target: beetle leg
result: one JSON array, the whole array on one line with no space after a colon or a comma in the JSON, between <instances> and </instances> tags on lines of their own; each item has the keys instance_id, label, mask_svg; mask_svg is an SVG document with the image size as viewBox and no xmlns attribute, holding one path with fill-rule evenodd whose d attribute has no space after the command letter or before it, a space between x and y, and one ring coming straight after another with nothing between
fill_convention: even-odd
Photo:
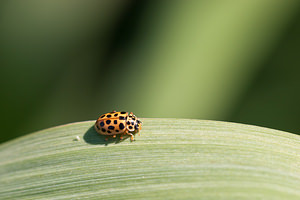
<instances>
[{"instance_id":1,"label":"beetle leg","mask_svg":"<svg viewBox=\"0 0 300 200\"><path fill-rule=\"evenodd\" d=\"M123 135L126 135L127 133L127 129L125 132L120 135L120 140L124 139L123 138Z\"/></svg>"},{"instance_id":2,"label":"beetle leg","mask_svg":"<svg viewBox=\"0 0 300 200\"><path fill-rule=\"evenodd\" d=\"M127 132L126 134L130 136L131 141L134 141L134 135L131 133Z\"/></svg>"}]
</instances>

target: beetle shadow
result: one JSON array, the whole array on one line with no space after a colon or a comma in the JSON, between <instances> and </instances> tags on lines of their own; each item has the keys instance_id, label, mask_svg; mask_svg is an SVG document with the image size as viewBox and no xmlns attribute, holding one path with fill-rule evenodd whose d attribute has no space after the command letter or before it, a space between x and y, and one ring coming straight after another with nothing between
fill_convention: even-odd
<instances>
[{"instance_id":1,"label":"beetle shadow","mask_svg":"<svg viewBox=\"0 0 300 200\"><path fill-rule=\"evenodd\" d=\"M93 126L89 128L84 135L83 138L84 141L90 144L97 145L103 145L107 146L109 144L115 143L114 144L120 143L127 139L129 137L125 136L124 136L122 140L118 136L115 138L113 138L111 137L106 140L106 137L108 136L101 135L98 133L96 131L94 127L95 126Z\"/></svg>"}]
</instances>

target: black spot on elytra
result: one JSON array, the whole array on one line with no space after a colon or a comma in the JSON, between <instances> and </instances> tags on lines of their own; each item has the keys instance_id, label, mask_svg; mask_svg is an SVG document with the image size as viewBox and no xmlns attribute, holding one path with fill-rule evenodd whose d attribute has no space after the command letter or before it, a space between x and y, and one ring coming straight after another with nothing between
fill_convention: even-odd
<instances>
[{"instance_id":1,"label":"black spot on elytra","mask_svg":"<svg viewBox=\"0 0 300 200\"><path fill-rule=\"evenodd\" d=\"M111 116L110 114L105 117L109 118L111 117Z\"/></svg>"},{"instance_id":2,"label":"black spot on elytra","mask_svg":"<svg viewBox=\"0 0 300 200\"><path fill-rule=\"evenodd\" d=\"M117 120L114 120L114 124L117 124Z\"/></svg>"},{"instance_id":3,"label":"black spot on elytra","mask_svg":"<svg viewBox=\"0 0 300 200\"><path fill-rule=\"evenodd\" d=\"M131 122L131 125L134 125L134 122Z\"/></svg>"},{"instance_id":4,"label":"black spot on elytra","mask_svg":"<svg viewBox=\"0 0 300 200\"><path fill-rule=\"evenodd\" d=\"M112 132L108 130L107 132L110 133Z\"/></svg>"},{"instance_id":5,"label":"black spot on elytra","mask_svg":"<svg viewBox=\"0 0 300 200\"><path fill-rule=\"evenodd\" d=\"M106 120L106 124L109 125L111 122L111 120Z\"/></svg>"},{"instance_id":6,"label":"black spot on elytra","mask_svg":"<svg viewBox=\"0 0 300 200\"><path fill-rule=\"evenodd\" d=\"M124 120L126 119L122 116L119 116L119 120Z\"/></svg>"},{"instance_id":7,"label":"black spot on elytra","mask_svg":"<svg viewBox=\"0 0 300 200\"><path fill-rule=\"evenodd\" d=\"M109 126L108 129L113 130L114 130L115 127L113 126Z\"/></svg>"},{"instance_id":8,"label":"black spot on elytra","mask_svg":"<svg viewBox=\"0 0 300 200\"><path fill-rule=\"evenodd\" d=\"M116 130L116 132L119 132L119 130Z\"/></svg>"},{"instance_id":9,"label":"black spot on elytra","mask_svg":"<svg viewBox=\"0 0 300 200\"><path fill-rule=\"evenodd\" d=\"M102 132L106 132L106 129L102 128L101 130Z\"/></svg>"},{"instance_id":10,"label":"black spot on elytra","mask_svg":"<svg viewBox=\"0 0 300 200\"><path fill-rule=\"evenodd\" d=\"M126 114L126 112L122 111L121 114Z\"/></svg>"},{"instance_id":11,"label":"black spot on elytra","mask_svg":"<svg viewBox=\"0 0 300 200\"><path fill-rule=\"evenodd\" d=\"M99 117L101 118L105 117L105 115L104 113L102 116Z\"/></svg>"},{"instance_id":12,"label":"black spot on elytra","mask_svg":"<svg viewBox=\"0 0 300 200\"><path fill-rule=\"evenodd\" d=\"M114 114L114 117L117 117L118 115L118 113Z\"/></svg>"},{"instance_id":13,"label":"black spot on elytra","mask_svg":"<svg viewBox=\"0 0 300 200\"><path fill-rule=\"evenodd\" d=\"M121 130L125 128L124 124L122 122L121 124L120 122L119 127Z\"/></svg>"},{"instance_id":14,"label":"black spot on elytra","mask_svg":"<svg viewBox=\"0 0 300 200\"><path fill-rule=\"evenodd\" d=\"M129 125L130 125L130 121L127 121L126 124Z\"/></svg>"},{"instance_id":15,"label":"black spot on elytra","mask_svg":"<svg viewBox=\"0 0 300 200\"><path fill-rule=\"evenodd\" d=\"M100 122L100 126L103 127L104 126L104 122L102 122L104 121Z\"/></svg>"},{"instance_id":16,"label":"black spot on elytra","mask_svg":"<svg viewBox=\"0 0 300 200\"><path fill-rule=\"evenodd\" d=\"M131 126L129 126L129 129L133 129L133 127Z\"/></svg>"}]
</instances>

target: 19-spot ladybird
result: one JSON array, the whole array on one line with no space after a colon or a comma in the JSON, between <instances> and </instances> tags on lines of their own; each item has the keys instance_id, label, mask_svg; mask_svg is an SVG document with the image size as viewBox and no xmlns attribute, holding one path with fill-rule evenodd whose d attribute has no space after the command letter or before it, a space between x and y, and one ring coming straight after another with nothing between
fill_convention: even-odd
<instances>
[{"instance_id":1,"label":"19-spot ladybird","mask_svg":"<svg viewBox=\"0 0 300 200\"><path fill-rule=\"evenodd\" d=\"M128 135L130 136L132 142L134 139L134 134L138 133L141 130L142 126L141 127L142 123L131 111L130 113L126 112L120 112L112 111L112 112L101 115L97 120L94 126L97 132L102 135L111 136L115 138L117 136L115 135L120 135L120 139L123 139L123 136ZM106 141L108 138L107 136Z\"/></svg>"}]
</instances>

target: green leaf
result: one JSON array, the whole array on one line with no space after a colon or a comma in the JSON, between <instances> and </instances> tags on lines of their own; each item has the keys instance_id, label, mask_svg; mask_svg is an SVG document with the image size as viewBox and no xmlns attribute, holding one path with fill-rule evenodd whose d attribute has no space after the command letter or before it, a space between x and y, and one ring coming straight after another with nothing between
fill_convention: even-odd
<instances>
[{"instance_id":1,"label":"green leaf","mask_svg":"<svg viewBox=\"0 0 300 200\"><path fill-rule=\"evenodd\" d=\"M180 119L143 119L143 128L140 136L136 135L136 141L130 142L129 138L122 141L115 139L107 140L96 133L93 128L93 121L82 122L64 125L40 131L0 145L0 199L80 199L84 198L105 199L266 199L300 199L300 136L289 133L260 127L223 122Z\"/></svg>"}]
</instances>

